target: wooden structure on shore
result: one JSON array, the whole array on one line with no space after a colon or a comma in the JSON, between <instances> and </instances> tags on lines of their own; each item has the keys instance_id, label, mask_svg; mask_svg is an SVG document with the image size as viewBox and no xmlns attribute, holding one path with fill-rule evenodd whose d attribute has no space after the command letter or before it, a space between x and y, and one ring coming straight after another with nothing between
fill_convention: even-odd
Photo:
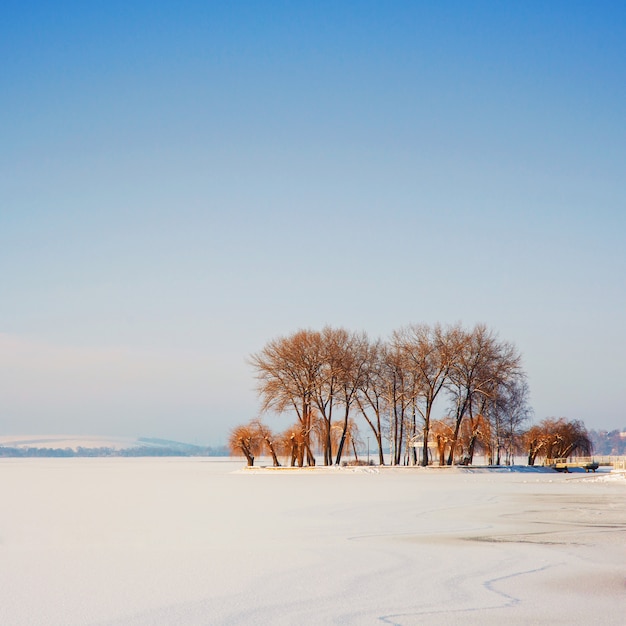
<instances>
[{"instance_id":1,"label":"wooden structure on shore","mask_svg":"<svg viewBox=\"0 0 626 626\"><path fill-rule=\"evenodd\" d=\"M572 468L582 468L587 472L592 471L595 473L600 464L591 457L574 457L570 458L546 458L543 465L561 472L568 472Z\"/></svg>"}]
</instances>

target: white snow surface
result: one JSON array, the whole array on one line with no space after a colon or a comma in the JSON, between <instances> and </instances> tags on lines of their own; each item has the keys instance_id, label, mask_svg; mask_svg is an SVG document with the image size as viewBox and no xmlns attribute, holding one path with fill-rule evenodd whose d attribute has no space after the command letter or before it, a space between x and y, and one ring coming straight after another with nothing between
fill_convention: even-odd
<instances>
[{"instance_id":1,"label":"white snow surface","mask_svg":"<svg viewBox=\"0 0 626 626\"><path fill-rule=\"evenodd\" d=\"M626 613L626 481L599 475L436 468L387 468L243 469L240 460L193 458L57 458L53 459L0 459L0 625L119 626L281 624L401 625L432 624L623 624Z\"/></svg>"}]
</instances>

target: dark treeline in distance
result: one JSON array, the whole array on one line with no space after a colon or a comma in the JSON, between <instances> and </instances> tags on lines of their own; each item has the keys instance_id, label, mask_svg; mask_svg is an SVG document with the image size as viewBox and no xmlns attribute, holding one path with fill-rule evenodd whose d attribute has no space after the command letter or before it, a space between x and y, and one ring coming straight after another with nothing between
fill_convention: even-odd
<instances>
[{"instance_id":1,"label":"dark treeline in distance","mask_svg":"<svg viewBox=\"0 0 626 626\"><path fill-rule=\"evenodd\" d=\"M292 465L314 465L317 450L322 455L324 465L340 464L343 456L357 455L363 447L362 428L373 437L379 464L385 465L384 449L388 449L391 464L427 465L434 460L441 465L470 464L477 450L486 455L490 464L512 464L515 454L525 447L525 425L531 413L528 386L519 351L513 344L500 340L495 332L480 324L468 331L458 324L449 326L413 324L394 331L388 341L370 340L366 334L328 326L320 330L300 330L290 335L272 340L259 352L249 357L257 378L262 413L292 413L296 423L285 432L276 435L259 417L232 430L229 442L230 451L247 457L249 466L254 464L254 456L266 452L277 466L281 455ZM571 450L587 449L577 443Z\"/></svg>"},{"instance_id":2,"label":"dark treeline in distance","mask_svg":"<svg viewBox=\"0 0 626 626\"><path fill-rule=\"evenodd\" d=\"M593 450L595 454L607 456L621 456L626 455L626 426L624 429L608 431L604 430L591 430L589 433L592 443Z\"/></svg>"},{"instance_id":3,"label":"dark treeline in distance","mask_svg":"<svg viewBox=\"0 0 626 626\"><path fill-rule=\"evenodd\" d=\"M60 458L77 457L181 457L208 456L225 456L229 453L226 447L177 446L152 447L140 446L120 449L108 447L79 447L75 448L20 447L0 446L0 457L28 458L39 457L56 457Z\"/></svg>"}]
</instances>

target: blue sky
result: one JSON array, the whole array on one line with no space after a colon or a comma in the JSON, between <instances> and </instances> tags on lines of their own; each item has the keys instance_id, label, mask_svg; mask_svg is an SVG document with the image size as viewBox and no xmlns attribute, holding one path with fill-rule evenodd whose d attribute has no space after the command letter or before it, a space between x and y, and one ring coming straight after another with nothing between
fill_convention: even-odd
<instances>
[{"instance_id":1,"label":"blue sky","mask_svg":"<svg viewBox=\"0 0 626 626\"><path fill-rule=\"evenodd\" d=\"M69 433L158 436L210 444L224 441L229 428L257 414L254 378L245 358L275 336L330 324L383 336L409 322L486 323L523 352L536 418L561 415L584 420L590 428L625 428L626 268L626 10L620 2L283 2L4 3L0 20L0 278L0 431L8 433Z\"/></svg>"}]
</instances>

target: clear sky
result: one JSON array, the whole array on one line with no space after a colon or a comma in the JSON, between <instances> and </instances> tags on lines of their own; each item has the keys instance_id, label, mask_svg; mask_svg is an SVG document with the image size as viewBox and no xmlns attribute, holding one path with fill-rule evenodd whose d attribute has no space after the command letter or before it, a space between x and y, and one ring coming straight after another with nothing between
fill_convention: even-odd
<instances>
[{"instance_id":1,"label":"clear sky","mask_svg":"<svg viewBox=\"0 0 626 626\"><path fill-rule=\"evenodd\" d=\"M276 336L329 324L384 337L407 322L486 323L523 352L536 419L554 415L584 420L589 428L626 428L626 5L622 2L470 2L369 1L157 2L2 2L0 22L0 433L65 433L152 436L209 444L224 442L229 428L256 415L258 404L247 356Z\"/></svg>"}]
</instances>

